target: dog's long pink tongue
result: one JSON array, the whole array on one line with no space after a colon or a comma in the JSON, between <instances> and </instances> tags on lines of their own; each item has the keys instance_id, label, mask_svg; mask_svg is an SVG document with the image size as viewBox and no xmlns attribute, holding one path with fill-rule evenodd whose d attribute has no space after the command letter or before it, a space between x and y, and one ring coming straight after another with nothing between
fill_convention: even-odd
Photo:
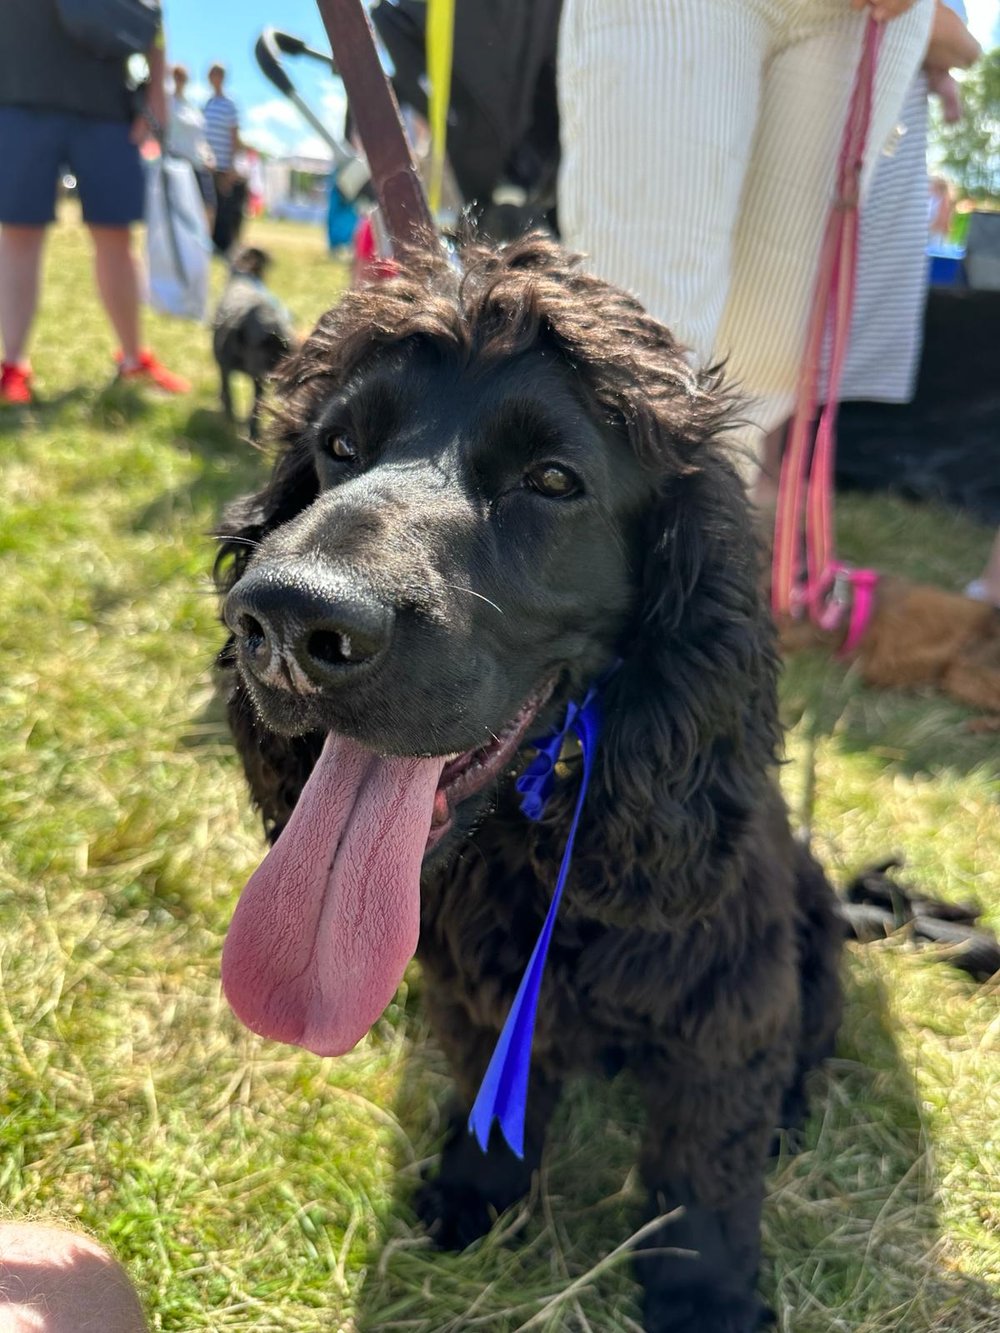
<instances>
[{"instance_id":1,"label":"dog's long pink tongue","mask_svg":"<svg viewBox=\"0 0 1000 1333\"><path fill-rule=\"evenodd\" d=\"M349 739L330 735L284 831L241 894L223 949L222 984L235 1014L259 1035L302 1046L320 1055L343 1054L358 1042L387 1006L418 943L420 867L432 820L434 797L445 759L381 759Z\"/></svg>"}]
</instances>

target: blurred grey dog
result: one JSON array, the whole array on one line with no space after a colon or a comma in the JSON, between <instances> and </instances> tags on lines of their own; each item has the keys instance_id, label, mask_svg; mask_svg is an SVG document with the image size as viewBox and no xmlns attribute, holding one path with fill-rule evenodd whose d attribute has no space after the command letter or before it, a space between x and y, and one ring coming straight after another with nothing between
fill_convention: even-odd
<instances>
[{"instance_id":1,"label":"blurred grey dog","mask_svg":"<svg viewBox=\"0 0 1000 1333\"><path fill-rule=\"evenodd\" d=\"M229 279L218 304L213 321L213 351L219 367L222 405L228 420L234 419L230 377L233 372L243 373L252 379L254 386L254 400L248 424L248 434L253 441L258 438L260 409L265 381L295 346L296 342L289 315L282 304L264 284L264 272L271 262L268 253L256 247L244 247L231 262Z\"/></svg>"}]
</instances>

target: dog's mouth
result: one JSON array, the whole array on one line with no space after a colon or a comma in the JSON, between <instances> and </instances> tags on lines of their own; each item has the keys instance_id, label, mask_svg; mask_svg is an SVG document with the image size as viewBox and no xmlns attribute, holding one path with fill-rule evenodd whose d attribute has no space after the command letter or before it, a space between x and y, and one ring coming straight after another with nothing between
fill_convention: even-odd
<instances>
[{"instance_id":1,"label":"dog's mouth","mask_svg":"<svg viewBox=\"0 0 1000 1333\"><path fill-rule=\"evenodd\" d=\"M241 894L223 950L223 986L234 1011L254 1032L326 1055L343 1054L357 1043L388 1005L416 948L419 931L421 863L453 827L456 808L496 780L510 762L555 685L551 679L530 696L508 723L485 744L455 756L381 757L345 736L331 732L283 833Z\"/></svg>"},{"instance_id":2,"label":"dog's mouth","mask_svg":"<svg viewBox=\"0 0 1000 1333\"><path fill-rule=\"evenodd\" d=\"M458 805L484 790L501 775L519 748L533 721L552 693L554 682L550 680L532 695L504 728L494 735L486 745L466 751L448 760L443 769L434 797L432 817L425 850L429 851L438 844L454 825L454 811Z\"/></svg>"}]
</instances>

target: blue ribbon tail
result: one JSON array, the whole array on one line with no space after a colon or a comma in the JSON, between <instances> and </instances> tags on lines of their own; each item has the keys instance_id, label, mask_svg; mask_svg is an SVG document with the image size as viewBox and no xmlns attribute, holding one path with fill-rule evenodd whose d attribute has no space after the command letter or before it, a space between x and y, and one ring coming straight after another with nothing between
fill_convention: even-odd
<instances>
[{"instance_id":1,"label":"blue ribbon tail","mask_svg":"<svg viewBox=\"0 0 1000 1333\"><path fill-rule=\"evenodd\" d=\"M518 1158L524 1158L524 1126L531 1052L538 997L549 941L554 923L556 901L555 897L546 920L481 1084L469 1118L469 1126L482 1150L486 1152L494 1119L498 1122L504 1139Z\"/></svg>"},{"instance_id":2,"label":"blue ribbon tail","mask_svg":"<svg viewBox=\"0 0 1000 1333\"><path fill-rule=\"evenodd\" d=\"M532 1043L539 993L547 954L563 890L569 871L574 844L590 776L593 753L596 747L600 721L597 701L593 691L581 709L572 718L572 725L581 740L583 755L583 776L554 894L545 921L472 1107L468 1124L482 1151L487 1151L493 1121L497 1121L504 1139L518 1158L523 1160L526 1105Z\"/></svg>"}]
</instances>

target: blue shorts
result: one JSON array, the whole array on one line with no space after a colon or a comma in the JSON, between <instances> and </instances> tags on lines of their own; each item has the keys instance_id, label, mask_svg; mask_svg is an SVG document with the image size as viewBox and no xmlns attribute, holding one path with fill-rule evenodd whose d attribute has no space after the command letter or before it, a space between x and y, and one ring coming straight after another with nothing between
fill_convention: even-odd
<instances>
[{"instance_id":1,"label":"blue shorts","mask_svg":"<svg viewBox=\"0 0 1000 1333\"><path fill-rule=\"evenodd\" d=\"M122 227L141 220L144 212L145 178L139 149L129 141L130 123L93 119L64 112L0 106L0 223L24 226L42 226L54 221L58 181L67 170L76 177L84 220L95 226Z\"/></svg>"}]
</instances>

